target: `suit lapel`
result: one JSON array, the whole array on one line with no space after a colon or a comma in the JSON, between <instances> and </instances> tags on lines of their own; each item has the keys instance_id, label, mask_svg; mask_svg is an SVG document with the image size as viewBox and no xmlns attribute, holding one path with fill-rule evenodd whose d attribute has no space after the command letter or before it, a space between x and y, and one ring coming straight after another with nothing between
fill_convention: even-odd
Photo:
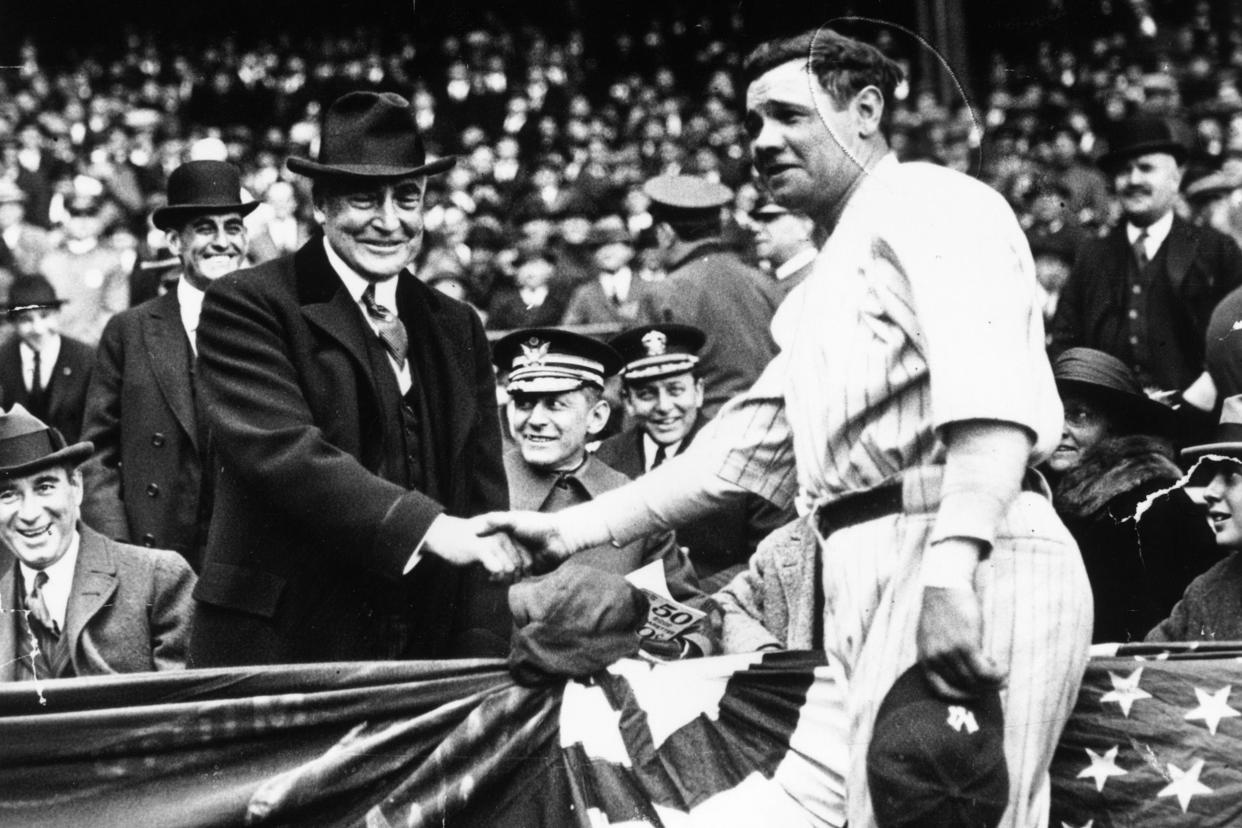
<instances>
[{"instance_id":1,"label":"suit lapel","mask_svg":"<svg viewBox=\"0 0 1242 828\"><path fill-rule=\"evenodd\" d=\"M451 474L453 456L467 441L467 436L475 421L474 403L476 390L473 384L473 355L453 354L445 350L446 343L464 340L460 332L446 330L440 295L420 282L411 272L405 271L399 278L397 300L400 317L406 326L410 344L409 356L421 380L428 409L433 412L430 420L436 451L440 453L440 468Z\"/></svg>"},{"instance_id":2,"label":"suit lapel","mask_svg":"<svg viewBox=\"0 0 1242 828\"><path fill-rule=\"evenodd\" d=\"M1176 216L1166 240L1167 250L1166 267L1169 281L1175 294L1179 294L1197 250L1199 236L1190 225Z\"/></svg>"},{"instance_id":3,"label":"suit lapel","mask_svg":"<svg viewBox=\"0 0 1242 828\"><path fill-rule=\"evenodd\" d=\"M295 269L302 312L308 323L337 342L355 360L360 374L367 378L373 397L378 398L379 394L370 366L365 339L365 323L358 308L338 275L332 269L319 239L315 239L300 249L295 255Z\"/></svg>"},{"instance_id":4,"label":"suit lapel","mask_svg":"<svg viewBox=\"0 0 1242 828\"><path fill-rule=\"evenodd\" d=\"M175 291L171 290L151 303L142 323L143 340L147 358L161 392L170 410L195 447L199 451L197 421L187 368L190 364L191 356L188 338L180 317L180 310Z\"/></svg>"},{"instance_id":5,"label":"suit lapel","mask_svg":"<svg viewBox=\"0 0 1242 828\"><path fill-rule=\"evenodd\" d=\"M109 600L117 588L117 569L103 536L85 527L80 522L76 525L80 535L80 546L65 618L65 650L71 654L75 652L83 630L93 617Z\"/></svg>"},{"instance_id":6,"label":"suit lapel","mask_svg":"<svg viewBox=\"0 0 1242 828\"><path fill-rule=\"evenodd\" d=\"M17 673L17 648L16 615L12 612L1 612L0 617L0 682L16 681ZM16 559L8 552L0 552L0 610L19 610L17 603Z\"/></svg>"}]
</instances>

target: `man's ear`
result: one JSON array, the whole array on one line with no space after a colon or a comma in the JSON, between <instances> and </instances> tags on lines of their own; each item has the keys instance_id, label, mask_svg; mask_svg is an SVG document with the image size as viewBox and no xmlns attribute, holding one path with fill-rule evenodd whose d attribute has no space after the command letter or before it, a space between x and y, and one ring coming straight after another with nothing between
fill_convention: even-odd
<instances>
[{"instance_id":1,"label":"man's ear","mask_svg":"<svg viewBox=\"0 0 1242 828\"><path fill-rule=\"evenodd\" d=\"M696 407L701 409L704 403L705 395L705 384L703 378L695 378L695 403Z\"/></svg>"},{"instance_id":2,"label":"man's ear","mask_svg":"<svg viewBox=\"0 0 1242 828\"><path fill-rule=\"evenodd\" d=\"M593 437L602 431L607 424L611 413L611 406L606 399L601 399L594 403L587 414L587 433L588 437Z\"/></svg>"},{"instance_id":3,"label":"man's ear","mask_svg":"<svg viewBox=\"0 0 1242 828\"><path fill-rule=\"evenodd\" d=\"M882 92L874 84L865 87L856 94L850 104L856 118L859 137L864 138L870 138L879 132L881 120L885 104Z\"/></svg>"},{"instance_id":4,"label":"man's ear","mask_svg":"<svg viewBox=\"0 0 1242 828\"><path fill-rule=\"evenodd\" d=\"M180 257L183 251L183 246L181 236L181 232L176 230L168 230L166 233L166 241L170 250L175 256Z\"/></svg>"}]
</instances>

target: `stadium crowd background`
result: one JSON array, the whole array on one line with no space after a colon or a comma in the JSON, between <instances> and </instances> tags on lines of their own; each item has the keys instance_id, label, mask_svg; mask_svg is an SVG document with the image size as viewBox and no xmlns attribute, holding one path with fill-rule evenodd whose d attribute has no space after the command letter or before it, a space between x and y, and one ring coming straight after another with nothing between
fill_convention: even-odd
<instances>
[{"instance_id":1,"label":"stadium crowd background","mask_svg":"<svg viewBox=\"0 0 1242 828\"><path fill-rule=\"evenodd\" d=\"M634 243L639 276L658 280L662 269L641 184L655 175L681 172L719 180L736 191L730 240L753 259L750 212L761 196L751 182L736 75L746 42L747 20L732 4L641 3L597 15L589 5L565 0L536 12L508 7L474 16L458 28L419 27L419 34L375 20L317 32L303 19L277 35L219 25L195 30L113 24L108 37L57 37L53 25L31 26L0 77L0 181L17 185L25 199L25 220L49 230L52 247L70 236L95 235L127 273L162 258L163 235L147 222L171 171L194 152L222 155L242 168L246 189L272 205L255 213L255 229L290 205L304 226L312 225L306 181L283 170L287 156L314 154L322 107L352 89L395 90L413 101L431 153L460 155L458 167L430 184L421 276L460 292L485 313L524 261L551 257L554 290L566 292L592 275L586 242L592 223L619 216ZM892 145L902 159L927 159L976 174L1006 195L1028 228L1035 250L1069 262L1079 241L1108 224L1115 210L1106 180L1093 166L1110 123L1139 109L1179 114L1190 123L1196 143L1186 181L1242 163L1242 10L1236 2L1097 1L1068 10L1054 2L1025 4L1037 11L1023 21L976 3L966 5L972 62L958 77L966 94L946 97L927 71L927 53L899 27L878 29L877 44L910 69L911 80L894 107ZM1242 221L1231 215L1235 237L1242 241Z\"/></svg>"}]
</instances>

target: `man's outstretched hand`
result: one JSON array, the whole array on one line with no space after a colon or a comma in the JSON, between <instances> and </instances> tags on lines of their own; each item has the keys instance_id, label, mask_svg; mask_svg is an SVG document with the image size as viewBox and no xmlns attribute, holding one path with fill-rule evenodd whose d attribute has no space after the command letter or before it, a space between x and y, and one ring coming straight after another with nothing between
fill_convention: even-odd
<instances>
[{"instance_id":1,"label":"man's outstretched hand","mask_svg":"<svg viewBox=\"0 0 1242 828\"><path fill-rule=\"evenodd\" d=\"M1004 673L982 650L983 627L979 599L973 589L925 587L917 635L918 661L934 691L945 699L956 700L974 697L985 691L1002 687L1005 678Z\"/></svg>"},{"instance_id":2,"label":"man's outstretched hand","mask_svg":"<svg viewBox=\"0 0 1242 828\"><path fill-rule=\"evenodd\" d=\"M526 549L515 543L507 536L489 528L481 517L465 519L440 514L432 524L425 536L423 550L456 565L482 564L493 581L511 581L519 579L530 571L533 561Z\"/></svg>"},{"instance_id":3,"label":"man's outstretched hand","mask_svg":"<svg viewBox=\"0 0 1242 828\"><path fill-rule=\"evenodd\" d=\"M570 548L561 535L553 514L520 511L490 513L475 519L481 522L483 527L480 533L484 536L507 536L520 545L532 560L532 570L535 574L551 570L576 550Z\"/></svg>"}]
</instances>

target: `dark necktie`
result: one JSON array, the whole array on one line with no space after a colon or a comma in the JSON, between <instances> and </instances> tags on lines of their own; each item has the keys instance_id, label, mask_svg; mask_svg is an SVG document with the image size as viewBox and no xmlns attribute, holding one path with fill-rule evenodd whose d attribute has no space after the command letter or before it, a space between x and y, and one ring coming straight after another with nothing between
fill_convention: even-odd
<instances>
[{"instance_id":1,"label":"dark necktie","mask_svg":"<svg viewBox=\"0 0 1242 828\"><path fill-rule=\"evenodd\" d=\"M665 460L667 456L667 450L665 445L661 444L657 446L657 450L654 456L651 468L653 469L661 465Z\"/></svg>"},{"instance_id":2,"label":"dark necktie","mask_svg":"<svg viewBox=\"0 0 1242 828\"><path fill-rule=\"evenodd\" d=\"M30 388L30 399L41 401L43 393L41 362L41 356L38 350L34 351L33 366L33 371Z\"/></svg>"},{"instance_id":3,"label":"dark necktie","mask_svg":"<svg viewBox=\"0 0 1242 828\"><path fill-rule=\"evenodd\" d=\"M369 317L374 323L381 341L398 366L405 366L408 346L408 337L403 323L392 311L379 305L375 298L375 284L369 284L362 295L363 302Z\"/></svg>"},{"instance_id":4,"label":"dark necktie","mask_svg":"<svg viewBox=\"0 0 1242 828\"><path fill-rule=\"evenodd\" d=\"M1150 260L1147 253L1146 243L1148 235L1146 229L1141 229L1133 244L1133 249L1136 262L1140 271L1146 267Z\"/></svg>"},{"instance_id":5,"label":"dark necktie","mask_svg":"<svg viewBox=\"0 0 1242 828\"><path fill-rule=\"evenodd\" d=\"M39 571L35 576L33 589L26 599L25 604L31 621L41 626L41 632L48 634L54 639L59 638L60 632L59 626L52 617L50 612L44 600L42 590L48 579L47 572Z\"/></svg>"}]
</instances>

